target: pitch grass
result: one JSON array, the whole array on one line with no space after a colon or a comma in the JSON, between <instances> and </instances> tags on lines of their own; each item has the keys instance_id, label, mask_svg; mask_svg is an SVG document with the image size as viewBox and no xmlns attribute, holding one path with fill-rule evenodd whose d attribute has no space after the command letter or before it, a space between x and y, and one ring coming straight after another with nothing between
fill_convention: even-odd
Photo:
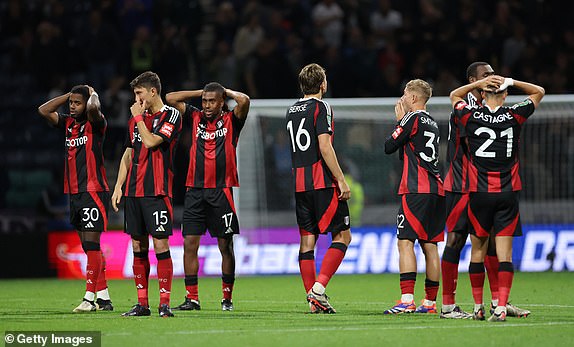
<instances>
[{"instance_id":1,"label":"pitch grass","mask_svg":"<svg viewBox=\"0 0 574 347\"><path fill-rule=\"evenodd\" d=\"M40 280L0 280L0 331L13 330L101 331L103 346L374 346L444 346L453 345L476 346L553 346L572 345L574 337L574 273L517 273L511 295L516 305L532 310L531 316L525 319L510 318L504 323L438 319L438 315L409 315L388 316L381 314L399 298L399 275L340 275L333 278L327 290L338 313L334 315L317 315L307 314L308 309L300 278L296 276L238 277L234 294L235 312L222 312L220 307L221 283L219 278L200 278L201 311L177 312L174 319L160 319L155 308L151 317L124 318L119 315L130 308L135 299L135 289L132 280L111 281L110 290L115 308L114 312L97 312L73 315L72 310L80 301L84 287L83 281L50 279ZM460 275L457 300L465 310L472 310L472 301L467 274ZM172 291L172 306L177 306L184 297L183 279L175 279ZM152 278L150 294L153 308L158 302L157 281ZM424 275L419 273L415 297L420 300L423 296ZM485 299L490 295L486 288Z\"/></svg>"}]
</instances>

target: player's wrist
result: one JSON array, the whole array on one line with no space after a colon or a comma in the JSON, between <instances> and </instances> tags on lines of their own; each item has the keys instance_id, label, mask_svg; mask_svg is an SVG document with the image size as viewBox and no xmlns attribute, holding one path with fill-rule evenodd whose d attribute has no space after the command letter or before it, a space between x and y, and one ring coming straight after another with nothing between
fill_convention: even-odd
<instances>
[{"instance_id":1,"label":"player's wrist","mask_svg":"<svg viewBox=\"0 0 574 347\"><path fill-rule=\"evenodd\" d=\"M134 119L136 123L140 123L138 122L143 121L143 115L141 114L134 116Z\"/></svg>"}]
</instances>

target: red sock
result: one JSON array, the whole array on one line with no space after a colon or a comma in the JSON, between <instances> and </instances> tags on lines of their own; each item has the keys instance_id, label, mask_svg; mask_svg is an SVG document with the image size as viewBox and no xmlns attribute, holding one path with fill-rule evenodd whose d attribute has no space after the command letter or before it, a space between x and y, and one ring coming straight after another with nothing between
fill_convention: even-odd
<instances>
[{"instance_id":1,"label":"red sock","mask_svg":"<svg viewBox=\"0 0 574 347\"><path fill-rule=\"evenodd\" d=\"M155 255L158 257L157 272L158 279L159 285L160 301L160 305L166 304L169 305L173 273L173 264L170 255L169 251L163 253Z\"/></svg>"},{"instance_id":2,"label":"red sock","mask_svg":"<svg viewBox=\"0 0 574 347\"><path fill-rule=\"evenodd\" d=\"M86 279L86 291L89 292L96 293L96 286L100 271L102 260L101 251L87 251Z\"/></svg>"},{"instance_id":3,"label":"red sock","mask_svg":"<svg viewBox=\"0 0 574 347\"><path fill-rule=\"evenodd\" d=\"M143 306L149 306L148 299L148 285L149 269L150 265L149 260L146 253L144 258L140 257L134 253L133 268L134 278L137 290L138 303Z\"/></svg>"},{"instance_id":4,"label":"red sock","mask_svg":"<svg viewBox=\"0 0 574 347\"><path fill-rule=\"evenodd\" d=\"M416 281L416 272L409 272L407 273L401 273L400 276L400 283L401 293L402 295L407 294L414 294L414 289Z\"/></svg>"},{"instance_id":5,"label":"red sock","mask_svg":"<svg viewBox=\"0 0 574 347\"><path fill-rule=\"evenodd\" d=\"M512 286L514 273L513 270L513 266L511 262L501 262L498 274L499 274L498 278L499 282L499 298L498 305L503 307L507 305L510 291Z\"/></svg>"},{"instance_id":6,"label":"red sock","mask_svg":"<svg viewBox=\"0 0 574 347\"><path fill-rule=\"evenodd\" d=\"M484 263L472 263L471 261L469 268L469 274L472 290L472 292L475 304L483 304L483 296L485 275L484 268Z\"/></svg>"},{"instance_id":7,"label":"red sock","mask_svg":"<svg viewBox=\"0 0 574 347\"><path fill-rule=\"evenodd\" d=\"M96 286L96 290L99 291L106 289L108 287L106 277L106 271L105 273L106 267L106 262L102 252L101 253L101 261L100 272L98 277Z\"/></svg>"},{"instance_id":8,"label":"red sock","mask_svg":"<svg viewBox=\"0 0 574 347\"><path fill-rule=\"evenodd\" d=\"M458 274L458 266L459 264L446 261L443 259L441 262L442 277L443 285L442 291L443 305L451 305L455 304L455 297L457 284Z\"/></svg>"},{"instance_id":9,"label":"red sock","mask_svg":"<svg viewBox=\"0 0 574 347\"><path fill-rule=\"evenodd\" d=\"M485 255L485 265L489 282L492 300L496 300L499 299L499 264L498 259L496 255Z\"/></svg>"},{"instance_id":10,"label":"red sock","mask_svg":"<svg viewBox=\"0 0 574 347\"><path fill-rule=\"evenodd\" d=\"M186 297L190 299L198 301L198 286L197 284L195 285L187 285L185 286L186 290Z\"/></svg>"},{"instance_id":11,"label":"red sock","mask_svg":"<svg viewBox=\"0 0 574 347\"><path fill-rule=\"evenodd\" d=\"M337 242L331 244L324 257L322 263L321 267L320 272L317 278L317 282L321 283L325 288L334 274L340 265L344 258L347 247L346 245L342 243Z\"/></svg>"},{"instance_id":12,"label":"red sock","mask_svg":"<svg viewBox=\"0 0 574 347\"><path fill-rule=\"evenodd\" d=\"M434 281L427 279L426 278L425 283L425 299L431 301L436 301L438 291L440 284L438 281Z\"/></svg>"},{"instance_id":13,"label":"red sock","mask_svg":"<svg viewBox=\"0 0 574 347\"><path fill-rule=\"evenodd\" d=\"M232 300L233 286L234 286L235 276L234 274L222 274L222 288L223 298L227 300Z\"/></svg>"},{"instance_id":14,"label":"red sock","mask_svg":"<svg viewBox=\"0 0 574 347\"><path fill-rule=\"evenodd\" d=\"M303 282L306 294L307 294L314 284L316 280L316 266L313 251L302 253L299 254L299 264L300 272Z\"/></svg>"}]
</instances>

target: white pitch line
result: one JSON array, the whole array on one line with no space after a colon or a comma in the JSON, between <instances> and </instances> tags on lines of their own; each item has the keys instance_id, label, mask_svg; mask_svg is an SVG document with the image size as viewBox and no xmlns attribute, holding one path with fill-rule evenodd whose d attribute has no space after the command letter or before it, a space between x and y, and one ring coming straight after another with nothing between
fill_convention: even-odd
<instances>
[{"instance_id":1,"label":"white pitch line","mask_svg":"<svg viewBox=\"0 0 574 347\"><path fill-rule=\"evenodd\" d=\"M345 331L368 331L395 330L399 327L395 325L385 326L386 325L377 326L371 326L369 327L320 327L302 328L280 329L244 329L224 330L220 329L216 330L188 331L170 331L165 333L171 335L199 335L241 333L279 333L300 332ZM441 329L443 330L454 329L474 329L520 327L560 326L565 325L574 325L574 322L554 322L518 324L514 323L506 323L484 324L477 322L476 324L468 325L439 326L433 325L425 325L400 327L401 330ZM131 336L135 334L122 332L123 333L103 333L103 336ZM143 332L138 332L137 335L141 336ZM153 335L159 335L155 331Z\"/></svg>"}]
</instances>

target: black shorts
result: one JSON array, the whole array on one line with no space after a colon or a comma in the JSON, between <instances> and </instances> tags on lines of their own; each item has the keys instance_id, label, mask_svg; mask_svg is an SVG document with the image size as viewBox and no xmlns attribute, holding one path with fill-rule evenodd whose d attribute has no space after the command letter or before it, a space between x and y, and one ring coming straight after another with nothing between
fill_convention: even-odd
<instances>
[{"instance_id":1,"label":"black shorts","mask_svg":"<svg viewBox=\"0 0 574 347\"><path fill-rule=\"evenodd\" d=\"M397 236L399 239L416 240L431 242L440 242L444 240L445 206L445 198L436 194L403 194L401 200L401 205L397 217Z\"/></svg>"},{"instance_id":2,"label":"black shorts","mask_svg":"<svg viewBox=\"0 0 574 347\"><path fill-rule=\"evenodd\" d=\"M445 192L446 208L446 220L445 227L447 232L455 232L468 237L469 230L469 226L467 213L468 209L468 201L469 197L468 193L449 192Z\"/></svg>"},{"instance_id":3,"label":"black shorts","mask_svg":"<svg viewBox=\"0 0 574 347\"><path fill-rule=\"evenodd\" d=\"M485 193L481 192L469 193L469 204L468 215L470 223L470 232L478 237L497 236L522 236L522 231L520 219L518 192Z\"/></svg>"},{"instance_id":4,"label":"black shorts","mask_svg":"<svg viewBox=\"0 0 574 347\"><path fill-rule=\"evenodd\" d=\"M346 230L350 228L350 216L347 202L339 200L335 187L323 189L301 192L296 192L296 216L301 235L330 233L336 233Z\"/></svg>"},{"instance_id":5,"label":"black shorts","mask_svg":"<svg viewBox=\"0 0 574 347\"><path fill-rule=\"evenodd\" d=\"M204 235L207 229L212 237L223 238L231 237L235 234L239 234L239 224L234 204L232 188L189 188L186 192L184 201L183 224L182 235Z\"/></svg>"},{"instance_id":6,"label":"black shorts","mask_svg":"<svg viewBox=\"0 0 574 347\"><path fill-rule=\"evenodd\" d=\"M165 239L172 235L173 213L171 198L164 196L156 197L125 197L125 223L124 227L125 233L135 237L139 236L152 235L152 237L159 239Z\"/></svg>"},{"instance_id":7,"label":"black shorts","mask_svg":"<svg viewBox=\"0 0 574 347\"><path fill-rule=\"evenodd\" d=\"M107 230L108 218L108 213L110 201L109 192L84 192L70 195L70 221L76 230L82 232L102 232Z\"/></svg>"}]
</instances>

